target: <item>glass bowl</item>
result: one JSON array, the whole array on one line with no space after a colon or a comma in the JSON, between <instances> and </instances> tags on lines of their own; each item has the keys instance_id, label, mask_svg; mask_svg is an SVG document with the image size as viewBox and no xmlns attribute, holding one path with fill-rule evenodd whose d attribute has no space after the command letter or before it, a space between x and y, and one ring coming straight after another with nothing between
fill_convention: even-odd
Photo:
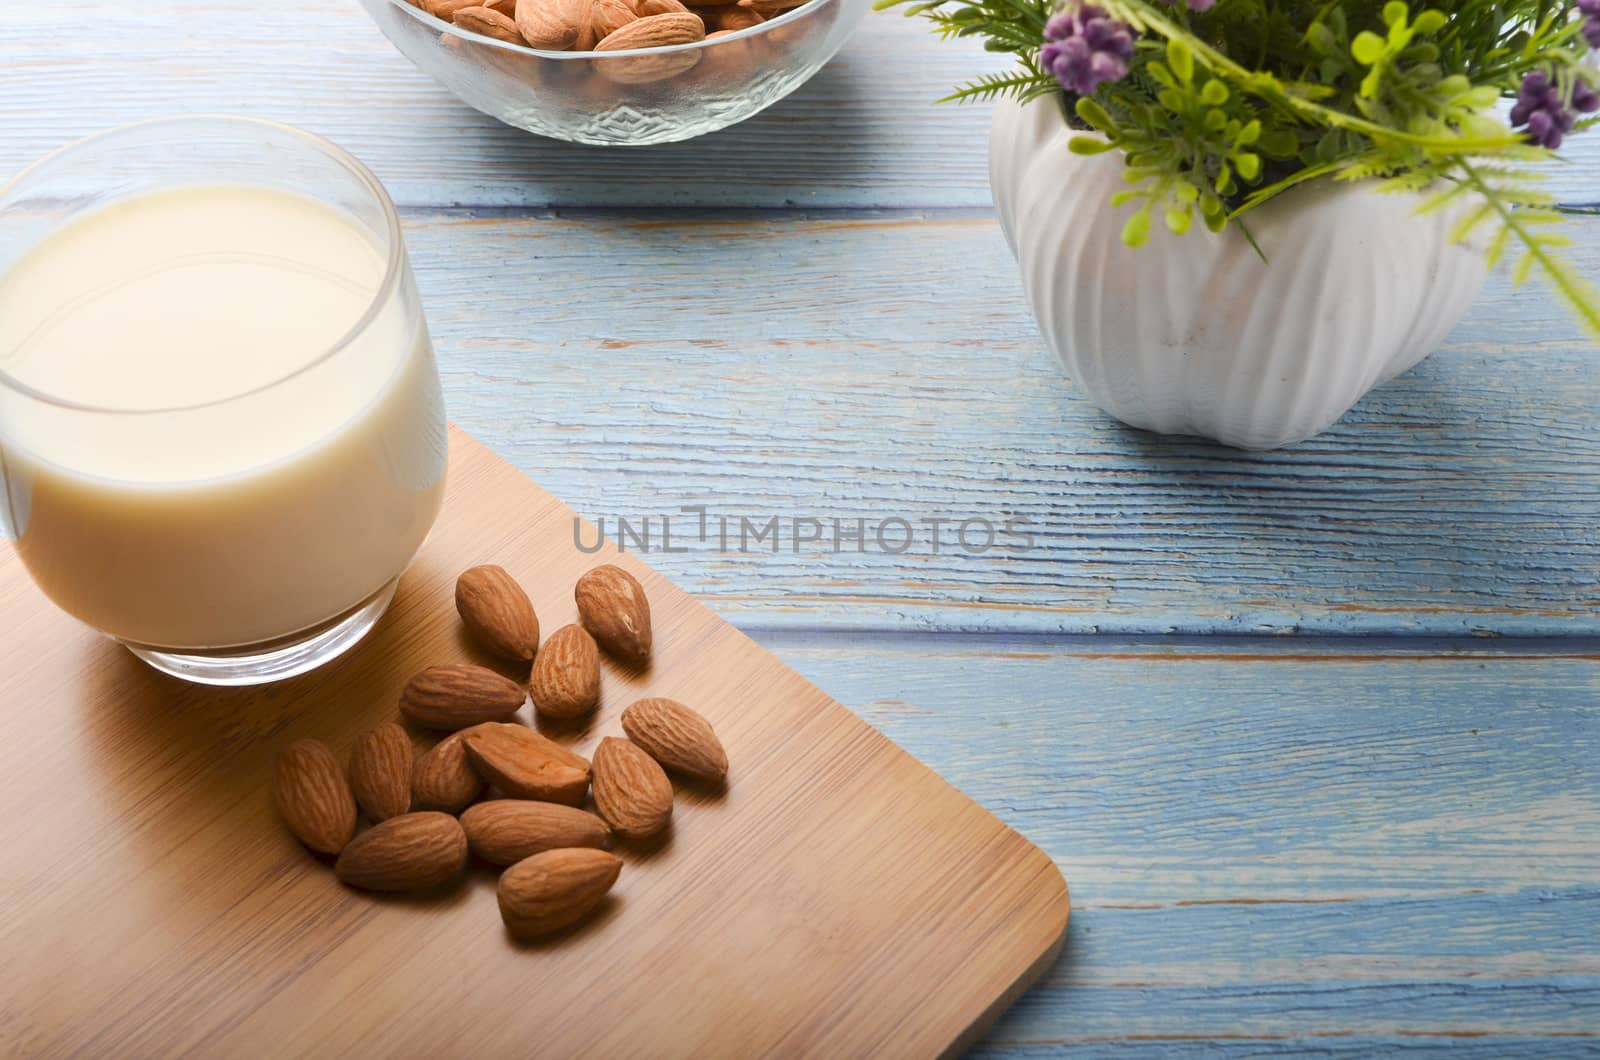
<instances>
[{"instance_id":1,"label":"glass bowl","mask_svg":"<svg viewBox=\"0 0 1600 1060\"><path fill-rule=\"evenodd\" d=\"M399 50L468 105L513 126L554 139L597 145L640 145L685 140L741 122L793 92L834 56L869 8L871 0L816 0L734 34L689 44L626 51L586 52L543 51L479 36L429 15L406 0L362 0L364 7Z\"/></svg>"}]
</instances>

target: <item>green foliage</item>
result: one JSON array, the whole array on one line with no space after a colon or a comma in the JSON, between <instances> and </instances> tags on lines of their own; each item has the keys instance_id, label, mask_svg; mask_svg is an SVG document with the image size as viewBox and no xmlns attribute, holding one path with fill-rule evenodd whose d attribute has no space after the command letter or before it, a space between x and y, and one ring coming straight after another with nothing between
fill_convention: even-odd
<instances>
[{"instance_id":1,"label":"green foliage","mask_svg":"<svg viewBox=\"0 0 1600 1060\"><path fill-rule=\"evenodd\" d=\"M1103 84L1089 97L1066 96L1082 133L1069 142L1074 153L1122 152L1127 185L1111 203L1129 210L1122 236L1131 246L1144 242L1157 222L1182 235L1198 220L1213 231L1248 223L1248 212L1310 179L1377 180L1384 189L1425 192L1427 210L1454 204L1465 211L1454 235L1481 241L1494 261L1517 245L1516 279L1537 270L1600 341L1600 295L1564 263L1553 204L1540 188L1537 164L1553 157L1507 125L1495 110L1531 70L1547 70L1568 96L1579 77L1600 88L1600 71L1592 64L1573 0L1440 0L1415 12L1404 0L1219 0L1209 12L1191 13L1180 0L1099 0L1097 4L1138 34L1127 77ZM1018 56L1017 69L964 86L950 98L1035 97L1063 92L1037 59L1053 0L917 0L908 10L931 19L943 36L982 38L989 49ZM879 7L903 5L907 0L879 0Z\"/></svg>"}]
</instances>

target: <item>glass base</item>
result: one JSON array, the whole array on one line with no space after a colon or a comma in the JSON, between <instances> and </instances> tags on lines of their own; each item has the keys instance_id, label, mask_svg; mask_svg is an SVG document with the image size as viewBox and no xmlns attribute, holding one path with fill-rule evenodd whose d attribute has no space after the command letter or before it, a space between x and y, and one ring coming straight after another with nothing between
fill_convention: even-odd
<instances>
[{"instance_id":1,"label":"glass base","mask_svg":"<svg viewBox=\"0 0 1600 1060\"><path fill-rule=\"evenodd\" d=\"M398 583L397 578L347 614L292 637L261 644L207 651L184 652L122 642L127 649L156 670L192 683L222 686L245 686L271 683L306 673L335 659L360 642L377 624L393 599Z\"/></svg>"}]
</instances>

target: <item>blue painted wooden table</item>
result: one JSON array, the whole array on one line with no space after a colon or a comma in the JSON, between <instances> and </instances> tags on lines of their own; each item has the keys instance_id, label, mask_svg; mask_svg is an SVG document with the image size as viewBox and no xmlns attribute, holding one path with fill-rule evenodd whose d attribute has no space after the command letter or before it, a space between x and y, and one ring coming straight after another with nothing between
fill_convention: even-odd
<instances>
[{"instance_id":1,"label":"blue painted wooden table","mask_svg":"<svg viewBox=\"0 0 1600 1060\"><path fill-rule=\"evenodd\" d=\"M1072 883L1076 909L1065 957L978 1048L984 1056L1368 1054L1569 1055L1600 1050L1600 359L1546 294L1497 281L1436 356L1371 396L1328 435L1282 453L1249 454L1125 431L1090 407L1040 344L988 205L984 108L935 108L932 98L998 60L883 14L801 93L744 126L691 144L611 153L537 140L474 114L409 67L349 0L78 0L7 6L0 29L0 174L74 137L126 120L180 110L270 115L333 137L371 163L402 205L456 420L594 520L674 521L674 551L651 560L1053 854ZM1600 202L1600 132L1553 181L1568 202ZM1600 276L1600 216L1572 227L1580 267ZM778 516L782 542L738 549L740 518L759 529ZM866 545L833 545L835 520L847 535L866 519ZM1013 528L985 552L981 523L967 519Z\"/></svg>"}]
</instances>

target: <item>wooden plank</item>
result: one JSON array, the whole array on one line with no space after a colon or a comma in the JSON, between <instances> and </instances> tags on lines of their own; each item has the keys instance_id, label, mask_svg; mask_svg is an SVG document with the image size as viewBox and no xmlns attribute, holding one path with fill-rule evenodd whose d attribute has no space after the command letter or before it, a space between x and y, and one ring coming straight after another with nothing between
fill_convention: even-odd
<instances>
[{"instance_id":1,"label":"wooden plank","mask_svg":"<svg viewBox=\"0 0 1600 1060\"><path fill-rule=\"evenodd\" d=\"M654 520L653 561L746 628L937 629L1051 632L1270 632L1552 635L1600 632L1600 386L1594 352L1544 290L1492 281L1476 309L1434 358L1375 393L1324 437L1280 453L1252 454L1127 431L1090 406L1040 343L999 232L983 217L729 217L698 222L646 216L517 216L414 214L408 236L445 371L453 415L592 519ZM1029 550L964 552L954 524L967 519L1016 520L1034 537ZM832 519L849 535L858 520L910 522L916 542L900 555L905 528L834 553ZM1600 276L1600 217L1573 224L1579 269ZM741 516L758 529L775 515L783 520L777 555L771 538L738 549ZM821 519L824 540L793 548L794 518ZM662 553L661 516L676 516L674 554ZM699 541L694 505L709 506L708 540ZM946 519L940 553L933 552L929 519ZM717 516L732 518L728 549L721 547Z\"/></svg>"},{"instance_id":2,"label":"wooden plank","mask_svg":"<svg viewBox=\"0 0 1600 1060\"><path fill-rule=\"evenodd\" d=\"M740 127L700 141L635 151L582 148L528 136L469 110L396 53L354 1L169 0L134 6L116 0L82 0L69 4L14 4L0 23L0 82L7 90L8 116L0 132L0 175L71 139L129 120L176 111L242 112L277 118L332 136L371 163L402 203L425 205L554 205L987 207L987 107L934 104L958 83L1008 64L972 43L937 42L924 24L890 12L874 14L836 62L785 102ZM1568 201L1600 201L1600 134L1573 138L1570 165L1553 167L1551 188Z\"/></svg>"},{"instance_id":3,"label":"wooden plank","mask_svg":"<svg viewBox=\"0 0 1600 1060\"><path fill-rule=\"evenodd\" d=\"M680 787L671 832L653 845L619 845L626 867L605 908L578 929L540 944L514 945L499 923L492 872L476 871L442 893L384 900L346 890L275 821L267 788L274 755L293 740L316 735L344 753L358 733L392 718L405 680L426 665L473 660L452 605L455 574L475 562L502 562L527 588L548 630L575 619L571 585L595 560L566 544L570 511L469 439L454 433L446 510L385 621L355 651L322 671L264 689L206 689L163 678L54 609L31 584L11 548L0 549L0 710L7 734L0 756L0 1056L513 1055L535 1048L552 1056L747 1056L799 1050L824 1055L936 1055L961 1046L988 1024L1054 957L1067 922L1067 892L1055 865L1036 848L633 557L623 557L650 595L656 648L643 672L605 665L601 715L552 735L587 754L634 697L671 694L692 701L716 726L733 765L724 788Z\"/></svg>"},{"instance_id":4,"label":"wooden plank","mask_svg":"<svg viewBox=\"0 0 1600 1060\"><path fill-rule=\"evenodd\" d=\"M1195 1042L1229 1038L1306 1040L1324 1037L1599 1037L1593 1015L1600 1006L1600 960L1591 926L1600 913L1600 895L1592 890L1575 894L1531 890L1520 895L1407 901L1366 901L1331 906L1077 911L1065 957L989 1036L985 1046L1070 1045L1163 1038Z\"/></svg>"},{"instance_id":5,"label":"wooden plank","mask_svg":"<svg viewBox=\"0 0 1600 1060\"><path fill-rule=\"evenodd\" d=\"M1070 1045L1109 1055L1384 1055L1479 1042L1482 1056L1569 1055L1595 1045L1600 991L1600 649L1600 641L1512 646L1373 641L1188 638L1163 644L1114 638L870 637L843 644L835 637L772 633L762 642L1053 854L1073 878L1074 912L1064 957L989 1036L976 1055L1017 1058L1051 1055Z\"/></svg>"},{"instance_id":6,"label":"wooden plank","mask_svg":"<svg viewBox=\"0 0 1600 1060\"><path fill-rule=\"evenodd\" d=\"M1070 867L1076 915L1108 906L1167 906L1182 902L1319 902L1513 892L1528 888L1593 890L1600 872L1600 640L1473 648L1447 643L1390 653L1394 643L1202 637L1171 641L883 635L843 642L826 635L766 633L762 643L920 758Z\"/></svg>"}]
</instances>

